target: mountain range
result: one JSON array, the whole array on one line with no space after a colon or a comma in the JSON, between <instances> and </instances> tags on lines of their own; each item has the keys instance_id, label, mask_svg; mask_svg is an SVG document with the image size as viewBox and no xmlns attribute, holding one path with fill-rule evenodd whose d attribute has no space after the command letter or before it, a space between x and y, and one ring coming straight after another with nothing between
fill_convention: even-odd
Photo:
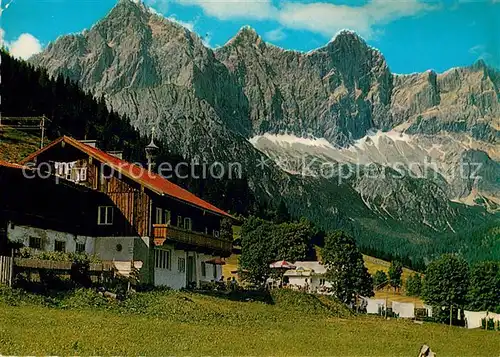
<instances>
[{"instance_id":1,"label":"mountain range","mask_svg":"<svg viewBox=\"0 0 500 357\"><path fill-rule=\"evenodd\" d=\"M382 54L353 32L342 31L323 47L307 53L285 50L265 42L252 28L244 27L224 47L209 49L198 36L184 27L157 14L141 3L122 0L102 19L85 32L60 37L41 53L31 58L30 63L44 68L53 76L64 75L97 97L103 97L108 107L129 118L133 126L144 136L151 135L152 129L161 145L184 157L208 162L241 163L251 189L262 203L276 205L283 198L293 216L305 216L324 229L344 228L354 233L363 245L420 258L450 250L468 252L476 246L488 257L499 252L488 247L499 243L500 237L494 235L486 242L473 242L465 236L474 231L499 226L500 191L500 72L480 61L468 67L454 68L440 74L430 71L406 75L392 74Z\"/></svg>"}]
</instances>

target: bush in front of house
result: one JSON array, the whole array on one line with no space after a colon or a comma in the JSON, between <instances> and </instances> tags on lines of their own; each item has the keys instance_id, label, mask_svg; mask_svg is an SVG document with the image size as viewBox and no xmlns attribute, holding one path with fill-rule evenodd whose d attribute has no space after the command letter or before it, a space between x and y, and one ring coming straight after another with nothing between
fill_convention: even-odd
<instances>
[{"instance_id":1,"label":"bush in front of house","mask_svg":"<svg viewBox=\"0 0 500 357\"><path fill-rule=\"evenodd\" d=\"M64 295L62 299L59 303L59 307L64 308L79 308L77 309L86 308L111 308L116 305L116 301L107 298L101 294L92 289L81 288L76 290L75 290L68 294Z\"/></svg>"},{"instance_id":2,"label":"bush in front of house","mask_svg":"<svg viewBox=\"0 0 500 357\"><path fill-rule=\"evenodd\" d=\"M90 264L96 264L102 262L94 255L89 255L85 253L49 251L39 251L26 247L22 247L18 252L16 256L19 258L35 260L72 263L69 273L71 280L61 278L60 274L51 269L37 269L40 279L41 287L36 288L48 289L67 290L73 288L75 283L77 286L90 287L92 283L90 276ZM15 285L27 289L34 288L28 272L20 272L15 278Z\"/></svg>"},{"instance_id":3,"label":"bush in front of house","mask_svg":"<svg viewBox=\"0 0 500 357\"><path fill-rule=\"evenodd\" d=\"M90 255L83 252L79 253L73 252L43 251L38 251L28 247L22 247L17 254L17 257L21 258L30 259L47 260L51 261L66 262L71 262L85 260L93 264L101 263L101 260L95 255Z\"/></svg>"}]
</instances>

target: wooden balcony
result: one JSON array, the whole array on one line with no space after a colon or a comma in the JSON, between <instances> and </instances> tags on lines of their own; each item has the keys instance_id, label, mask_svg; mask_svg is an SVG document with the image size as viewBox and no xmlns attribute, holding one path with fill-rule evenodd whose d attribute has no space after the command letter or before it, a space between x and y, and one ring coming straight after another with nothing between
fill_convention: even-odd
<instances>
[{"instance_id":1,"label":"wooden balcony","mask_svg":"<svg viewBox=\"0 0 500 357\"><path fill-rule=\"evenodd\" d=\"M153 232L154 244L157 246L163 245L167 241L178 243L208 252L217 251L221 253L221 255L230 254L232 247L232 242L201 233L192 231L185 230L181 228L165 224L153 224Z\"/></svg>"}]
</instances>

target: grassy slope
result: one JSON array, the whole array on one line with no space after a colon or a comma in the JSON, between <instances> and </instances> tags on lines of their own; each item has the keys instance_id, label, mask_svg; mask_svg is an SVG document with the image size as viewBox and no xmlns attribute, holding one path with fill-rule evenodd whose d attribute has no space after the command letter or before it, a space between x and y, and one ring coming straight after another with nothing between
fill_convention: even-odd
<instances>
[{"instance_id":1,"label":"grassy slope","mask_svg":"<svg viewBox=\"0 0 500 357\"><path fill-rule=\"evenodd\" d=\"M0 160L11 162L18 162L40 148L40 137L14 129L8 128L0 128Z\"/></svg>"},{"instance_id":2,"label":"grassy slope","mask_svg":"<svg viewBox=\"0 0 500 357\"><path fill-rule=\"evenodd\" d=\"M415 356L423 343L429 344L438 356L493 356L498 352L498 332L478 330L468 330L429 323L418 325L408 321L396 320L385 321L380 318L360 316L343 318L327 313L305 295L303 302L294 299L292 304L286 297L276 300L274 305L257 302L241 302L193 294L173 292L155 295L148 303L140 300L132 305L137 313L131 313L131 305L126 312L106 311L101 308L87 309L57 309L27 303L12 307L0 301L0 354L7 355L189 355L301 355L358 356L362 355L379 356Z\"/></svg>"},{"instance_id":3,"label":"grassy slope","mask_svg":"<svg viewBox=\"0 0 500 357\"><path fill-rule=\"evenodd\" d=\"M384 299L386 298L390 301L405 302L409 302L414 303L416 307L423 307L423 301L418 298L404 295L404 291L395 291L391 288L386 288L375 292L375 298ZM386 261L380 259L365 255L363 255L364 261L369 273L373 275L377 270L381 270L387 273L390 267L390 263ZM414 271L403 267L403 275L402 277L404 283L410 275L414 273Z\"/></svg>"}]
</instances>

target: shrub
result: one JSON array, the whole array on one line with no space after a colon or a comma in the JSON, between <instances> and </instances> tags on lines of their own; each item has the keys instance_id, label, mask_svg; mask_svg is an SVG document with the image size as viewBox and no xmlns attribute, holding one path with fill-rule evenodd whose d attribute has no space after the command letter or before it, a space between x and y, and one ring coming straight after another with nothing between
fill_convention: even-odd
<instances>
[{"instance_id":1,"label":"shrub","mask_svg":"<svg viewBox=\"0 0 500 357\"><path fill-rule=\"evenodd\" d=\"M106 298L102 295L91 289L80 288L74 291L64 297L60 303L60 307L67 308L97 308L108 307L112 306L112 301Z\"/></svg>"},{"instance_id":2,"label":"shrub","mask_svg":"<svg viewBox=\"0 0 500 357\"><path fill-rule=\"evenodd\" d=\"M487 330L495 330L495 322L493 318L489 318L488 320L487 318L487 324L486 322Z\"/></svg>"}]
</instances>

